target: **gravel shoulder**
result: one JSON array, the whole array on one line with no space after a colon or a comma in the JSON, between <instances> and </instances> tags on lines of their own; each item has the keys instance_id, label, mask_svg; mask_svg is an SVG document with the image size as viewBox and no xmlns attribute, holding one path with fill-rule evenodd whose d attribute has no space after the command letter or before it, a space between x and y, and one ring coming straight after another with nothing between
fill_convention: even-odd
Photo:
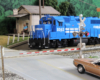
<instances>
[{"instance_id":1,"label":"gravel shoulder","mask_svg":"<svg viewBox=\"0 0 100 80\"><path fill-rule=\"evenodd\" d=\"M5 69L5 73L4 77L5 75L5 80L27 80L22 77L16 74L9 71ZM0 80L3 80L3 78L2 75L3 77L2 72L2 68L0 66Z\"/></svg>"}]
</instances>

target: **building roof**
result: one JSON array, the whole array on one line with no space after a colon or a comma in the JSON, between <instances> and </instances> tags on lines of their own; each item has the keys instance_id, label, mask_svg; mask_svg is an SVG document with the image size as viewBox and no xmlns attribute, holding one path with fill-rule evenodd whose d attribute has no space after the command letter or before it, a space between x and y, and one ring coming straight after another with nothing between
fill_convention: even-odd
<instances>
[{"instance_id":1,"label":"building roof","mask_svg":"<svg viewBox=\"0 0 100 80\"><path fill-rule=\"evenodd\" d=\"M27 5L23 5L19 8L19 12L23 7L24 9L25 10L30 14L39 14L39 6ZM41 14L49 14L56 15L54 14L59 15L60 15L60 12L59 12L52 7L50 6L44 6L44 9L41 5Z\"/></svg>"},{"instance_id":2,"label":"building roof","mask_svg":"<svg viewBox=\"0 0 100 80\"><path fill-rule=\"evenodd\" d=\"M29 14L19 14L17 15L10 15L6 17L22 17L27 15Z\"/></svg>"}]
</instances>

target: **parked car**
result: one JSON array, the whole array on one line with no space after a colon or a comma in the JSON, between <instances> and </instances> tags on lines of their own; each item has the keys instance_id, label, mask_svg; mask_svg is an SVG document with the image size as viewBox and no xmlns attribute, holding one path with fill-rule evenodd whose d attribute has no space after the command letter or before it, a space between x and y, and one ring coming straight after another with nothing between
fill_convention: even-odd
<instances>
[{"instance_id":1,"label":"parked car","mask_svg":"<svg viewBox=\"0 0 100 80\"><path fill-rule=\"evenodd\" d=\"M100 59L95 60L97 59L74 59L73 64L74 62L74 64L77 68L78 72L82 74L83 73L88 72L94 74L98 76L100 76Z\"/></svg>"}]
</instances>

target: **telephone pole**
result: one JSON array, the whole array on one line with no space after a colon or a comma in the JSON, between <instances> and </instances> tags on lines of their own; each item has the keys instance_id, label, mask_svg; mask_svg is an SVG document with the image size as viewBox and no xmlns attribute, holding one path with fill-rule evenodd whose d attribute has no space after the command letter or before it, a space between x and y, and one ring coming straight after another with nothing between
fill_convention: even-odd
<instances>
[{"instance_id":1,"label":"telephone pole","mask_svg":"<svg viewBox=\"0 0 100 80\"><path fill-rule=\"evenodd\" d=\"M43 1L43 9L44 7L44 0Z\"/></svg>"},{"instance_id":2,"label":"telephone pole","mask_svg":"<svg viewBox=\"0 0 100 80\"><path fill-rule=\"evenodd\" d=\"M41 18L41 0L39 0L39 10L40 20Z\"/></svg>"}]
</instances>

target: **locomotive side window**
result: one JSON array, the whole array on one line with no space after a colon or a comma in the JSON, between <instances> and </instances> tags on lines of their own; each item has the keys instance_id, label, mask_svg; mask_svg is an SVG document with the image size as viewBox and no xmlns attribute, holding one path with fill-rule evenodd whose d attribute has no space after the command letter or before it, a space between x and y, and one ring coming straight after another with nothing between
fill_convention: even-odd
<instances>
[{"instance_id":1,"label":"locomotive side window","mask_svg":"<svg viewBox=\"0 0 100 80\"><path fill-rule=\"evenodd\" d=\"M48 24L52 24L52 21L48 21Z\"/></svg>"},{"instance_id":2,"label":"locomotive side window","mask_svg":"<svg viewBox=\"0 0 100 80\"><path fill-rule=\"evenodd\" d=\"M61 21L61 25L62 27L62 23Z\"/></svg>"},{"instance_id":3,"label":"locomotive side window","mask_svg":"<svg viewBox=\"0 0 100 80\"><path fill-rule=\"evenodd\" d=\"M41 20L40 23L41 24L42 24Z\"/></svg>"},{"instance_id":4,"label":"locomotive side window","mask_svg":"<svg viewBox=\"0 0 100 80\"><path fill-rule=\"evenodd\" d=\"M58 23L60 27L60 22L58 22Z\"/></svg>"},{"instance_id":5,"label":"locomotive side window","mask_svg":"<svg viewBox=\"0 0 100 80\"><path fill-rule=\"evenodd\" d=\"M56 23L54 19L53 23L55 26Z\"/></svg>"},{"instance_id":6,"label":"locomotive side window","mask_svg":"<svg viewBox=\"0 0 100 80\"><path fill-rule=\"evenodd\" d=\"M59 26L62 26L62 22L58 22Z\"/></svg>"},{"instance_id":7,"label":"locomotive side window","mask_svg":"<svg viewBox=\"0 0 100 80\"><path fill-rule=\"evenodd\" d=\"M43 21L43 24L47 24L47 21Z\"/></svg>"},{"instance_id":8,"label":"locomotive side window","mask_svg":"<svg viewBox=\"0 0 100 80\"><path fill-rule=\"evenodd\" d=\"M43 24L52 24L52 21L43 21Z\"/></svg>"}]
</instances>

